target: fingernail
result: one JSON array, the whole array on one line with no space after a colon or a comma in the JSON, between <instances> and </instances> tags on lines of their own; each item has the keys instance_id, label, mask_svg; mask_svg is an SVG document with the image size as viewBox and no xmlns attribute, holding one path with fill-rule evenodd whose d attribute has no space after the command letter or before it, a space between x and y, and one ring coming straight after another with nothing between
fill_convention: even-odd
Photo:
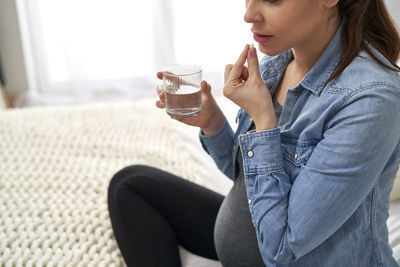
<instances>
[{"instance_id":1,"label":"fingernail","mask_svg":"<svg viewBox=\"0 0 400 267\"><path fill-rule=\"evenodd\" d=\"M251 52L253 56L256 56L257 54L256 47L255 49L254 44L252 44L251 47Z\"/></svg>"}]
</instances>

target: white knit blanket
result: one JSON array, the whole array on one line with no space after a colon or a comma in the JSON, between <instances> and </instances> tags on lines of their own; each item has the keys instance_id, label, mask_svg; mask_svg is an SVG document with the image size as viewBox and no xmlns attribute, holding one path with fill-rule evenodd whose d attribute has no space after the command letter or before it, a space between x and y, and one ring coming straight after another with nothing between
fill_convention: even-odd
<instances>
[{"instance_id":1,"label":"white knit blanket","mask_svg":"<svg viewBox=\"0 0 400 267\"><path fill-rule=\"evenodd\" d=\"M153 99L134 103L102 104L70 107L34 108L0 112L0 266L123 266L123 261L113 236L107 208L107 191L109 180L119 169L132 164L146 164L166 170L198 183L211 187L222 193L228 189L229 183L210 161L198 142L188 138L182 131L197 134L197 130L189 128L169 119L165 112L156 109ZM223 182L209 183L202 178L212 176ZM184 259L187 265L190 260Z\"/></svg>"},{"instance_id":2,"label":"white knit blanket","mask_svg":"<svg viewBox=\"0 0 400 267\"><path fill-rule=\"evenodd\" d=\"M209 156L202 150L197 135L197 129L186 126L172 120L161 110L155 108L153 99L130 103L121 103L63 107L46 107L0 111L0 266L125 266L113 236L107 208L107 189L110 178L120 169L131 164L145 164L157 167L176 174L225 194L229 189L231 183L216 167ZM216 262L196 257L181 248L183 266L221 266ZM397 236L391 237L392 245L398 247L400 240L397 222ZM400 209L395 216L399 217Z\"/></svg>"}]
</instances>

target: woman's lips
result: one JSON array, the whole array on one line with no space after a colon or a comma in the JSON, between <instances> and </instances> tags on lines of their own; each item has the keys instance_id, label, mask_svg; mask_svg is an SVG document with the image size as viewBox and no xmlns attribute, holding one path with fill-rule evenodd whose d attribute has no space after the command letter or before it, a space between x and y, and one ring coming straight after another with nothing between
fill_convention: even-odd
<instances>
[{"instance_id":1,"label":"woman's lips","mask_svg":"<svg viewBox=\"0 0 400 267\"><path fill-rule=\"evenodd\" d=\"M253 36L254 40L259 43L264 43L271 39L274 36L272 35L263 35L258 33L254 33Z\"/></svg>"}]
</instances>

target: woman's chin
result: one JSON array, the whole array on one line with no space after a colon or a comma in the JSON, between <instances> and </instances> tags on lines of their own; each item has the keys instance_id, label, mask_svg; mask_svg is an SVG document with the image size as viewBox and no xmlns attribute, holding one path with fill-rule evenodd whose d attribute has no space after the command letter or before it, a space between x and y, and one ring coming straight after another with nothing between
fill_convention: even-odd
<instances>
[{"instance_id":1,"label":"woman's chin","mask_svg":"<svg viewBox=\"0 0 400 267\"><path fill-rule=\"evenodd\" d=\"M258 44L259 50L261 52L269 56L275 56L280 54L285 51L281 49L278 49L269 45L264 45L261 43Z\"/></svg>"}]
</instances>

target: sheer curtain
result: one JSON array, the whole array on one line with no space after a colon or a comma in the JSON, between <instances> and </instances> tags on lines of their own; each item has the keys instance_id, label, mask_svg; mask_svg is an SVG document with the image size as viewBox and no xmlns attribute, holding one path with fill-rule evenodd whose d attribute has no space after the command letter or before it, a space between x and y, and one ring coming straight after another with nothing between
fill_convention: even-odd
<instances>
[{"instance_id":1,"label":"sheer curtain","mask_svg":"<svg viewBox=\"0 0 400 267\"><path fill-rule=\"evenodd\" d=\"M165 65L177 63L194 63L203 67L205 79L212 83L214 92L221 94L224 67L228 63L234 62L245 44L253 42L249 25L244 22L245 1L219 0L146 0L142 1L128 0L16 0L19 14L30 90L30 97L39 103L77 103L98 100L105 100L126 98L135 99L154 95L156 83L155 72ZM400 0L386 0L391 15L399 26L400 12Z\"/></svg>"},{"instance_id":2,"label":"sheer curtain","mask_svg":"<svg viewBox=\"0 0 400 267\"><path fill-rule=\"evenodd\" d=\"M177 63L194 63L203 67L204 78L210 81L218 94L221 90L223 75L225 64L234 62L245 44L252 41L250 27L243 20L245 1L217 0L149 0L143 1L121 0L18 0L18 7L28 71L30 88L30 97L41 103L77 103L95 100L105 100L126 98L133 99L154 95L157 82L155 74L162 66Z\"/></svg>"}]
</instances>

